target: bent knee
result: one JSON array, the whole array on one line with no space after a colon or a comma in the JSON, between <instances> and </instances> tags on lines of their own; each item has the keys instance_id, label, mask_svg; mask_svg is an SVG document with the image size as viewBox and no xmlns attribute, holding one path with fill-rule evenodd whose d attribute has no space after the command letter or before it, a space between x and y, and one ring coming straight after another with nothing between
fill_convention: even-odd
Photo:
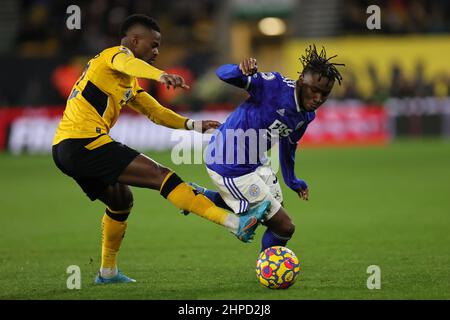
<instances>
[{"instance_id":1,"label":"bent knee","mask_svg":"<svg viewBox=\"0 0 450 320\"><path fill-rule=\"evenodd\" d=\"M127 220L132 208L133 204L133 196L130 190L127 192L122 192L118 193L119 196L112 201L106 208L106 214L112 219L119 222L123 222Z\"/></svg>"},{"instance_id":2,"label":"bent knee","mask_svg":"<svg viewBox=\"0 0 450 320\"><path fill-rule=\"evenodd\" d=\"M116 190L115 189L114 195L110 200L108 204L109 209L113 212L124 212L128 211L129 212L133 206L134 202L133 194L128 186L121 186L121 187Z\"/></svg>"},{"instance_id":3,"label":"bent knee","mask_svg":"<svg viewBox=\"0 0 450 320\"><path fill-rule=\"evenodd\" d=\"M284 219L281 223L279 223L275 231L274 229L274 232L280 236L288 238L291 238L293 235L295 231L295 226L293 222L292 222L290 218L286 218L288 219Z\"/></svg>"},{"instance_id":4,"label":"bent knee","mask_svg":"<svg viewBox=\"0 0 450 320\"><path fill-rule=\"evenodd\" d=\"M278 232L283 236L286 237L292 237L295 231L295 226L293 222L289 219L286 220L282 222L284 223L281 224Z\"/></svg>"}]
</instances>

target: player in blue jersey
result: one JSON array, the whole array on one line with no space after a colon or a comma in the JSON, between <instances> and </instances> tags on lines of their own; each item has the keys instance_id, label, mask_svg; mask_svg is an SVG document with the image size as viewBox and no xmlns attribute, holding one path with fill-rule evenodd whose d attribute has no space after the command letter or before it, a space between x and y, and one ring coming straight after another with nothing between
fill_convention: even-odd
<instances>
[{"instance_id":1,"label":"player in blue jersey","mask_svg":"<svg viewBox=\"0 0 450 320\"><path fill-rule=\"evenodd\" d=\"M247 58L238 65L234 64L223 65L217 69L216 73L221 80L248 91L250 97L240 105L214 133L206 151L207 171L219 192L210 190L191 184L218 205L240 214L267 200L272 203L262 223L268 227L262 239L262 250L275 245L285 246L295 231L295 226L283 206L283 197L276 175L268 165L265 152L275 143L279 142L279 157L283 178L287 186L299 195L301 199L308 200L309 190L306 182L296 177L294 169L297 144L304 134L308 126L315 119L315 111L327 100L336 80L341 84L342 76L335 66L344 65L330 62L331 57L327 59L324 47L319 53L313 44L301 58L303 69L297 80L291 80L276 72L258 72L257 61L253 58Z\"/></svg>"}]
</instances>

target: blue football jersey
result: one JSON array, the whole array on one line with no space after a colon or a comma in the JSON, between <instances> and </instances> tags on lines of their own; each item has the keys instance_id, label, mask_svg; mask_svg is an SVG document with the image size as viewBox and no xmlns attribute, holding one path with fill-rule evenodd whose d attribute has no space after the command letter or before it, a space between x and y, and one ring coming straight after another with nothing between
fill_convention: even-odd
<instances>
[{"instance_id":1,"label":"blue football jersey","mask_svg":"<svg viewBox=\"0 0 450 320\"><path fill-rule=\"evenodd\" d=\"M296 177L294 172L295 154L297 143L303 135L308 125L315 117L315 112L302 111L295 93L296 82L283 76L276 72L259 72L251 76L245 76L236 64L227 64L218 68L216 73L221 80L247 90L250 97L235 109L213 135L206 150L206 162L208 168L225 177L235 177L244 175L252 172L265 161L265 151L269 150L275 141L280 141L279 152L280 163L285 183L293 190L306 187L306 183Z\"/></svg>"}]
</instances>

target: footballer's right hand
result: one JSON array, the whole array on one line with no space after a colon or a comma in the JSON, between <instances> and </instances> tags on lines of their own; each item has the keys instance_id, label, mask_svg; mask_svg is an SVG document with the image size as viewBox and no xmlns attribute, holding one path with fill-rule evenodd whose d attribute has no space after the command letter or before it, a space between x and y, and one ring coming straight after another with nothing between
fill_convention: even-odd
<instances>
[{"instance_id":1,"label":"footballer's right hand","mask_svg":"<svg viewBox=\"0 0 450 320\"><path fill-rule=\"evenodd\" d=\"M257 64L257 60L254 58L246 58L239 64L239 68L245 76L250 76L256 73L258 69Z\"/></svg>"},{"instance_id":2,"label":"footballer's right hand","mask_svg":"<svg viewBox=\"0 0 450 320\"><path fill-rule=\"evenodd\" d=\"M178 75L174 74L169 74L163 73L160 77L159 82L165 85L168 90L171 86L174 89L178 88L189 89L191 88L185 83L185 82L184 78Z\"/></svg>"}]
</instances>

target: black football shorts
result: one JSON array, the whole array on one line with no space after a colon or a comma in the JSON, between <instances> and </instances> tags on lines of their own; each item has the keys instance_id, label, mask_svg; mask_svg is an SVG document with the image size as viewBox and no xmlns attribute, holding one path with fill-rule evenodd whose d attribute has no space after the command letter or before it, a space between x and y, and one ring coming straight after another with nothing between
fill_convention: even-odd
<instances>
[{"instance_id":1,"label":"black football shorts","mask_svg":"<svg viewBox=\"0 0 450 320\"><path fill-rule=\"evenodd\" d=\"M115 141L110 142L92 150L87 149L85 146L97 139L98 137L93 138L81 139L66 139L53 146L52 151L53 159L57 167L65 174L73 178L92 201L97 199L103 193L107 186L116 184L118 178L126 168L140 153L133 149L125 145Z\"/></svg>"}]
</instances>

